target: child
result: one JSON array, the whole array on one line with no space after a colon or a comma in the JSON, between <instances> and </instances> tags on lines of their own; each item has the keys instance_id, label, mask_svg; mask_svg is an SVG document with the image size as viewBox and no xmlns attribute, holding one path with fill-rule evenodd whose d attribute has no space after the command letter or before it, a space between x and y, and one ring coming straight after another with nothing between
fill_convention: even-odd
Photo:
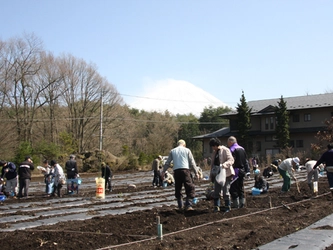
<instances>
[{"instance_id":1,"label":"child","mask_svg":"<svg viewBox=\"0 0 333 250\"><path fill-rule=\"evenodd\" d=\"M267 193L267 192L269 188L269 183L265 180L264 180L263 176L259 175L255 175L255 182L254 187L258 189L259 189L261 194L266 193Z\"/></svg>"}]
</instances>

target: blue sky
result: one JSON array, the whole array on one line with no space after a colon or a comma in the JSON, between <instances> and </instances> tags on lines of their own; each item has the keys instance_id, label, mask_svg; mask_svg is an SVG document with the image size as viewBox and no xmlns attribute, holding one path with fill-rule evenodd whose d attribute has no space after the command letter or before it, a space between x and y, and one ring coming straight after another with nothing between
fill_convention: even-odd
<instances>
[{"instance_id":1,"label":"blue sky","mask_svg":"<svg viewBox=\"0 0 333 250\"><path fill-rule=\"evenodd\" d=\"M333 48L333 1L313 0L269 0L237 1L211 0L9 0L0 0L2 10L0 17L1 26L0 39L6 40L12 37L20 37L25 33L33 33L44 42L44 48L58 55L69 53L97 66L99 73L114 85L127 103L131 103L136 98L131 96L146 96L146 90L154 86L155 82L171 79L189 82L214 96L231 107L235 107L239 101L243 89L247 101L312 94L318 94L333 91Z\"/></svg>"}]
</instances>

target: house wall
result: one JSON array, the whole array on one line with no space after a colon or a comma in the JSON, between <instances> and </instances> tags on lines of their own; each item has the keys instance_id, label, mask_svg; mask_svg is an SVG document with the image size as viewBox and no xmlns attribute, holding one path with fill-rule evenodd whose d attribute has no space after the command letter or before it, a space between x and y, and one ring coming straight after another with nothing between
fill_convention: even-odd
<instances>
[{"instance_id":1,"label":"house wall","mask_svg":"<svg viewBox=\"0 0 333 250\"><path fill-rule=\"evenodd\" d=\"M289 126L292 131L296 129L296 133L290 133L290 139L294 146L294 151L298 151L306 153L310 152L311 144L317 142L315 136L319 127L323 127L325 126L324 122L332 117L333 107L326 107L324 108L309 108L297 110L292 110L290 113L289 122ZM253 141L254 149L252 153L249 157L255 156L262 157L266 156L266 153L271 151L273 152L277 150L276 146L276 142L274 138L275 132L275 116L273 112L265 114L252 116L251 121L252 126L250 130L253 134L251 137ZM211 157L211 149L209 146L209 142L210 138L204 138L203 141L203 157ZM237 134L237 116L229 117L230 123L230 130L231 134ZM229 135L223 137L219 137L223 145L226 145ZM271 117L273 120L273 128L270 122L268 128L266 126L266 120L271 121ZM310 132L297 132L297 129L308 129ZM299 120L295 121L293 116L299 116ZM255 145L260 145L259 151Z\"/></svg>"}]
</instances>

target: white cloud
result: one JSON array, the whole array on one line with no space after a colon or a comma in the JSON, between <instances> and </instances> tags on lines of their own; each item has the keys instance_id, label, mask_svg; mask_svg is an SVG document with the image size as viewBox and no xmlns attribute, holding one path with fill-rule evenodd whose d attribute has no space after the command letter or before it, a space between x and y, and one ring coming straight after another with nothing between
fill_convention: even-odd
<instances>
[{"instance_id":1,"label":"white cloud","mask_svg":"<svg viewBox=\"0 0 333 250\"><path fill-rule=\"evenodd\" d=\"M143 98L138 98L129 104L129 106L141 110L163 112L166 110L173 114L187 114L191 113L198 117L205 107L211 106L216 107L223 106L227 106L226 104L207 92L187 81L170 79L166 79L153 82L152 81L145 85L143 94L139 96Z\"/></svg>"}]
</instances>

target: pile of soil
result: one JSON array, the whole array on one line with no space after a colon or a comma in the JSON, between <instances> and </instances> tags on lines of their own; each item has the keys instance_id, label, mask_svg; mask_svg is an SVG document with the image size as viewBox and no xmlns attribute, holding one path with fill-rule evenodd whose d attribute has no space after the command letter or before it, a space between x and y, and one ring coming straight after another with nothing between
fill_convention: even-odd
<instances>
[{"instance_id":1,"label":"pile of soil","mask_svg":"<svg viewBox=\"0 0 333 250\"><path fill-rule=\"evenodd\" d=\"M245 208L233 209L227 213L219 212L213 213L213 205L211 200L200 200L195 206L193 211L184 212L176 210L176 201L174 206L166 206L143 211L114 216L95 217L91 219L82 221L70 221L49 226L45 226L17 231L0 233L1 240L1 249L76 249L135 249L139 250L156 249L160 250L169 249L252 249L302 229L332 213L333 199L328 187L327 178L320 178L318 196L314 196L305 182L300 183L300 192L297 191L295 184L293 184L291 191L285 194L280 194L280 189L270 189L268 194L256 196L246 193L247 204ZM114 192L133 192L149 190L153 187L139 186L134 190L120 189ZM158 218L162 226L162 238L158 238L157 222ZM36 201L44 198L37 197L28 199L24 202ZM95 193L91 192L82 195L94 197ZM23 202L22 200L8 200L7 205L11 202Z\"/></svg>"}]
</instances>

